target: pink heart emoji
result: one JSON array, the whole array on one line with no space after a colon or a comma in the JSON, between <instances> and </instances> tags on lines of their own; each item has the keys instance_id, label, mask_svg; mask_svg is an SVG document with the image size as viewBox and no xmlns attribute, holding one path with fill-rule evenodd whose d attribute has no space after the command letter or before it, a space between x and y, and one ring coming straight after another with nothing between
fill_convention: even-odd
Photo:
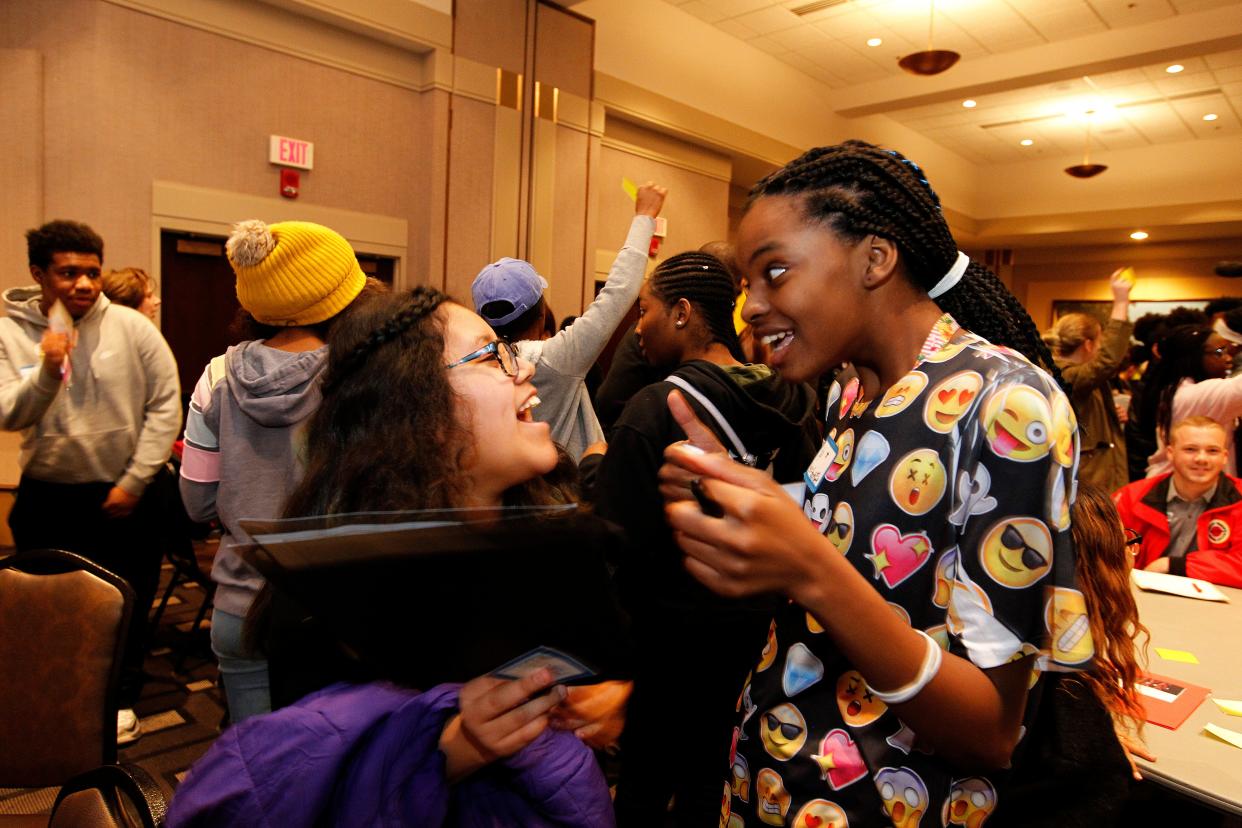
<instances>
[{"instance_id":1,"label":"pink heart emoji","mask_svg":"<svg viewBox=\"0 0 1242 828\"><path fill-rule=\"evenodd\" d=\"M890 589L900 584L921 568L932 556L932 546L926 532L918 532L902 535L894 525L882 524L872 533L872 552L865 555L871 562L875 570L875 577L882 578Z\"/></svg>"},{"instance_id":2,"label":"pink heart emoji","mask_svg":"<svg viewBox=\"0 0 1242 828\"><path fill-rule=\"evenodd\" d=\"M829 732L820 743L818 754L812 754L812 759L820 766L822 778L826 780L833 789L837 791L867 776L868 772L858 747L845 730L836 729Z\"/></svg>"}]
</instances>

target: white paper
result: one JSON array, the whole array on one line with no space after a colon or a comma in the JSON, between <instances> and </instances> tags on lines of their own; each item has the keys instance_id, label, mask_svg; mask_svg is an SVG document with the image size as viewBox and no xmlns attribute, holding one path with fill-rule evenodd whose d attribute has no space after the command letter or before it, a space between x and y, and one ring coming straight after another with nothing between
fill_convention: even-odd
<instances>
[{"instance_id":1,"label":"white paper","mask_svg":"<svg viewBox=\"0 0 1242 828\"><path fill-rule=\"evenodd\" d=\"M1135 569L1131 571L1132 580L1140 589L1167 593L1200 600L1228 602L1229 598L1214 585L1205 580Z\"/></svg>"}]
</instances>

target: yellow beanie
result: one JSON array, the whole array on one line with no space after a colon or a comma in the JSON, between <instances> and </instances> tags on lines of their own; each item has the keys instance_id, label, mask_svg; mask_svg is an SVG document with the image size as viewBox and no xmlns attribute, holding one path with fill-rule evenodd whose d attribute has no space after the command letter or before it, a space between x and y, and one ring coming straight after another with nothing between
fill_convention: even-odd
<instances>
[{"instance_id":1,"label":"yellow beanie","mask_svg":"<svg viewBox=\"0 0 1242 828\"><path fill-rule=\"evenodd\" d=\"M366 279L348 242L333 230L311 222L289 221L268 225L257 219L237 223L226 245L226 253L237 278L236 290L239 303L260 323L277 326L313 325L332 317L349 305L363 289Z\"/></svg>"}]
</instances>

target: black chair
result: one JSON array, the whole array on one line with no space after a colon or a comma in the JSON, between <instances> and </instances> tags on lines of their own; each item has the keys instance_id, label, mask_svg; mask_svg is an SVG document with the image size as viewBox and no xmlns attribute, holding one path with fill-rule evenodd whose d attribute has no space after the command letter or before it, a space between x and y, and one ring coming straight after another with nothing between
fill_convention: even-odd
<instances>
[{"instance_id":1,"label":"black chair","mask_svg":"<svg viewBox=\"0 0 1242 828\"><path fill-rule=\"evenodd\" d=\"M213 603L216 584L200 566L191 542L187 540L184 544L179 542L166 546L165 557L172 567L172 574L158 606L150 622L150 629L155 632L169 601L177 587L189 583L197 584L203 590L203 599L186 639L187 642L192 642ZM173 667L178 673L182 672L185 660L189 653L189 644L179 652Z\"/></svg>"},{"instance_id":2,"label":"black chair","mask_svg":"<svg viewBox=\"0 0 1242 828\"><path fill-rule=\"evenodd\" d=\"M167 809L167 801L162 791L149 774L136 764L105 765L74 777L62 787L53 805L48 828L153 828L164 826Z\"/></svg>"}]
</instances>

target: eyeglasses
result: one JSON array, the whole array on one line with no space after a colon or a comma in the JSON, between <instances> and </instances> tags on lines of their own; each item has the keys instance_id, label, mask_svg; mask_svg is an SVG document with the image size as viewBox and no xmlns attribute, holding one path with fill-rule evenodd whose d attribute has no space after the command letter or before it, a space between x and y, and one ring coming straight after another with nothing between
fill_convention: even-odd
<instances>
[{"instance_id":1,"label":"eyeglasses","mask_svg":"<svg viewBox=\"0 0 1242 828\"><path fill-rule=\"evenodd\" d=\"M1141 544L1143 536L1132 529L1126 528L1125 531L1126 536L1125 545L1128 549L1126 550L1133 552L1134 550L1128 548Z\"/></svg>"},{"instance_id":2,"label":"eyeglasses","mask_svg":"<svg viewBox=\"0 0 1242 828\"><path fill-rule=\"evenodd\" d=\"M446 369L450 369L477 360L492 357L496 359L505 375L509 377L516 377L518 373L518 367L517 354L513 346L507 341L498 339L491 342L479 349L447 365Z\"/></svg>"},{"instance_id":3,"label":"eyeglasses","mask_svg":"<svg viewBox=\"0 0 1242 828\"><path fill-rule=\"evenodd\" d=\"M766 713L765 718L768 730L773 732L778 730L786 740L792 740L798 737L803 732L803 728L797 725L782 721L774 715L770 713Z\"/></svg>"},{"instance_id":4,"label":"eyeglasses","mask_svg":"<svg viewBox=\"0 0 1242 828\"><path fill-rule=\"evenodd\" d=\"M1022 535L1013 525L1005 527L1000 539L1003 546L1013 550L1021 550L1021 562L1027 569L1035 570L1048 565L1048 560L1040 551L1028 545Z\"/></svg>"}]
</instances>

